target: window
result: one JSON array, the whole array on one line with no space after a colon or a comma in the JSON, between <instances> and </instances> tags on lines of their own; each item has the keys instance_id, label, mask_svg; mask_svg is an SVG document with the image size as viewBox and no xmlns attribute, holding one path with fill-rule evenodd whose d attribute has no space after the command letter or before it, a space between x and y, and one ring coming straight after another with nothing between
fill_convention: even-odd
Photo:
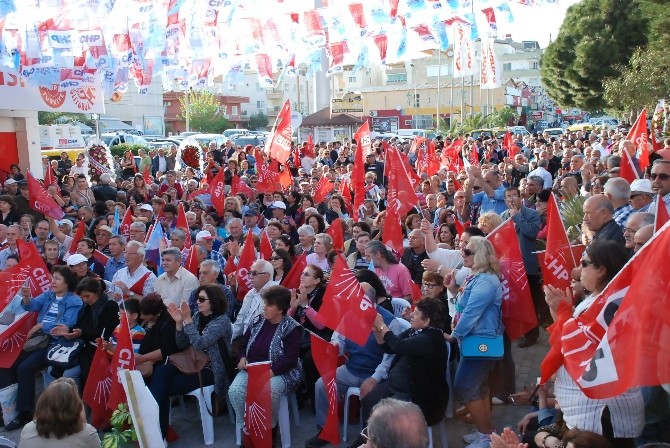
<instances>
[{"instance_id":1,"label":"window","mask_svg":"<svg viewBox=\"0 0 670 448\"><path fill-rule=\"evenodd\" d=\"M257 109L262 110L260 109L265 109L266 105L265 101L259 100L255 103L257 103Z\"/></svg>"},{"instance_id":2,"label":"window","mask_svg":"<svg viewBox=\"0 0 670 448\"><path fill-rule=\"evenodd\" d=\"M390 73L388 74L387 75L387 82L390 83L407 83L407 74L405 73Z\"/></svg>"},{"instance_id":3,"label":"window","mask_svg":"<svg viewBox=\"0 0 670 448\"><path fill-rule=\"evenodd\" d=\"M348 82L352 83L356 83L357 82L356 77L357 76L352 76L348 77Z\"/></svg>"},{"instance_id":4,"label":"window","mask_svg":"<svg viewBox=\"0 0 670 448\"><path fill-rule=\"evenodd\" d=\"M238 115L238 106L231 106L231 114L234 115Z\"/></svg>"},{"instance_id":5,"label":"window","mask_svg":"<svg viewBox=\"0 0 670 448\"><path fill-rule=\"evenodd\" d=\"M503 63L503 71L510 71L512 70L511 65L511 63Z\"/></svg>"},{"instance_id":6,"label":"window","mask_svg":"<svg viewBox=\"0 0 670 448\"><path fill-rule=\"evenodd\" d=\"M414 118L415 124L417 129L426 129L434 127L434 116L432 115L416 115Z\"/></svg>"},{"instance_id":7,"label":"window","mask_svg":"<svg viewBox=\"0 0 670 448\"><path fill-rule=\"evenodd\" d=\"M414 93L414 107L416 108L420 107L420 94L416 93L415 95Z\"/></svg>"},{"instance_id":8,"label":"window","mask_svg":"<svg viewBox=\"0 0 670 448\"><path fill-rule=\"evenodd\" d=\"M530 67L532 70L536 70L539 69L539 63L536 61L531 61L530 66Z\"/></svg>"}]
</instances>

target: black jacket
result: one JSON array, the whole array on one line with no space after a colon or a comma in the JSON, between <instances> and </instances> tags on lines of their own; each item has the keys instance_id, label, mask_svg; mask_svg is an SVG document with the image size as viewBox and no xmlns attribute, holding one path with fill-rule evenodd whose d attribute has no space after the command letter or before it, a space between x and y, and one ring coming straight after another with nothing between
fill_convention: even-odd
<instances>
[{"instance_id":1,"label":"black jacket","mask_svg":"<svg viewBox=\"0 0 670 448\"><path fill-rule=\"evenodd\" d=\"M401 376L409 376L409 393L412 398L412 402L420 407L429 427L443 420L449 397L449 388L446 380L447 352L442 330L436 328L428 327L417 333L411 329L405 331L397 336L390 331L385 334L383 348L385 352L395 354L389 373L390 379L395 368L404 368L409 369L409 375L406 371Z\"/></svg>"}]
</instances>

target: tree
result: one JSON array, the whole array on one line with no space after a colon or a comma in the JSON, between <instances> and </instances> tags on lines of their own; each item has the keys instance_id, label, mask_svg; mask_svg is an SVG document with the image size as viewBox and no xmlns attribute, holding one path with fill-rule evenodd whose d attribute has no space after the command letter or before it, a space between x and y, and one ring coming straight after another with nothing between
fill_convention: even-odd
<instances>
[{"instance_id":1,"label":"tree","mask_svg":"<svg viewBox=\"0 0 670 448\"><path fill-rule=\"evenodd\" d=\"M267 115L261 111L259 111L255 114L252 114L249 118L249 129L254 130L263 129L268 127L269 123L269 119Z\"/></svg>"},{"instance_id":2,"label":"tree","mask_svg":"<svg viewBox=\"0 0 670 448\"><path fill-rule=\"evenodd\" d=\"M68 124L72 123L76 121L89 125L95 125L88 115L80 113L60 112L52 112L38 111L38 123L41 125Z\"/></svg>"},{"instance_id":3,"label":"tree","mask_svg":"<svg viewBox=\"0 0 670 448\"><path fill-rule=\"evenodd\" d=\"M204 133L221 133L227 129L234 127L223 115L219 109L220 104L215 96L211 92L205 91L190 91L180 98L181 110L181 114L180 118L185 119L187 114L186 99L186 95L188 95L188 109L189 125L190 129Z\"/></svg>"},{"instance_id":4,"label":"tree","mask_svg":"<svg viewBox=\"0 0 670 448\"><path fill-rule=\"evenodd\" d=\"M514 123L518 118L518 115L514 109L507 107L505 107L499 110L495 109L489 116L488 119L491 126L496 127L505 127L510 126L510 123Z\"/></svg>"},{"instance_id":5,"label":"tree","mask_svg":"<svg viewBox=\"0 0 670 448\"><path fill-rule=\"evenodd\" d=\"M608 79L618 77L621 73L621 66L627 64L635 49L646 44L649 21L640 6L640 0L585 0L569 8L556 40L549 45L542 58L541 77L549 96L565 107L577 107L587 110L604 109L607 105L602 85Z\"/></svg>"}]
</instances>

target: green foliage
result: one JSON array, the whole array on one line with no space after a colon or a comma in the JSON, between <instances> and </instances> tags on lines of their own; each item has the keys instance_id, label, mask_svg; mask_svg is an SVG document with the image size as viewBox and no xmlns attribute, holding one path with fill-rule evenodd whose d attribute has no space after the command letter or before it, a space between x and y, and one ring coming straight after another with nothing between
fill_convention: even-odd
<instances>
[{"instance_id":1,"label":"green foliage","mask_svg":"<svg viewBox=\"0 0 670 448\"><path fill-rule=\"evenodd\" d=\"M122 157L125 152L131 150L133 155L138 155L138 149L149 149L145 145L137 144L129 144L123 143L125 144L121 144L113 146L110 149L113 157Z\"/></svg>"},{"instance_id":2,"label":"green foliage","mask_svg":"<svg viewBox=\"0 0 670 448\"><path fill-rule=\"evenodd\" d=\"M88 125L94 127L95 123L91 120L90 115L80 113L60 112L52 112L38 111L38 123L42 125L69 124L77 121Z\"/></svg>"},{"instance_id":3,"label":"green foliage","mask_svg":"<svg viewBox=\"0 0 670 448\"><path fill-rule=\"evenodd\" d=\"M583 205L586 199L585 197L578 195L572 198L567 199L561 203L560 210L561 217L569 238L572 241L578 238L581 234L581 227L584 215L583 209Z\"/></svg>"},{"instance_id":4,"label":"green foliage","mask_svg":"<svg viewBox=\"0 0 670 448\"><path fill-rule=\"evenodd\" d=\"M515 110L508 107L504 107L499 110L495 109L488 117L488 121L490 126L502 128L506 127L515 122L519 117Z\"/></svg>"},{"instance_id":5,"label":"green foliage","mask_svg":"<svg viewBox=\"0 0 670 448\"><path fill-rule=\"evenodd\" d=\"M190 91L180 98L181 110L181 114L180 118L185 119L187 111L186 102L186 95L188 95L188 108L189 124L190 130L205 133L221 133L227 129L234 127L219 111L220 104L213 93L206 91Z\"/></svg>"},{"instance_id":6,"label":"green foliage","mask_svg":"<svg viewBox=\"0 0 670 448\"><path fill-rule=\"evenodd\" d=\"M130 413L125 403L121 403L113 413L110 422L112 426L112 432L106 433L102 441L102 448L118 448L128 446L132 446L137 440L137 435L135 431Z\"/></svg>"},{"instance_id":7,"label":"green foliage","mask_svg":"<svg viewBox=\"0 0 670 448\"><path fill-rule=\"evenodd\" d=\"M249 126L248 124L250 130L255 130L267 128L269 124L269 118L266 114L260 111L256 114L252 114L249 118Z\"/></svg>"},{"instance_id":8,"label":"green foliage","mask_svg":"<svg viewBox=\"0 0 670 448\"><path fill-rule=\"evenodd\" d=\"M541 77L550 97L564 107L578 107L590 111L607 107L607 103L602 86L607 79L618 77L621 73L621 65L625 65L638 47L646 45L649 20L640 7L641 0L584 0L569 8L556 40L549 45L542 58Z\"/></svg>"}]
</instances>

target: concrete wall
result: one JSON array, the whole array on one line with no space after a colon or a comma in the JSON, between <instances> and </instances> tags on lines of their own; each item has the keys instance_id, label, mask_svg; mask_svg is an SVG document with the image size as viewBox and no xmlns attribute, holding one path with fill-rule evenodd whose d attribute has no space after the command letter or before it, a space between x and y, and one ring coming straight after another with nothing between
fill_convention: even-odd
<instances>
[{"instance_id":1,"label":"concrete wall","mask_svg":"<svg viewBox=\"0 0 670 448\"><path fill-rule=\"evenodd\" d=\"M16 142L18 162L24 173L29 168L36 178L43 178L43 173L40 149L40 139L37 115L37 111L0 110L0 133L16 133Z\"/></svg>"}]
</instances>

